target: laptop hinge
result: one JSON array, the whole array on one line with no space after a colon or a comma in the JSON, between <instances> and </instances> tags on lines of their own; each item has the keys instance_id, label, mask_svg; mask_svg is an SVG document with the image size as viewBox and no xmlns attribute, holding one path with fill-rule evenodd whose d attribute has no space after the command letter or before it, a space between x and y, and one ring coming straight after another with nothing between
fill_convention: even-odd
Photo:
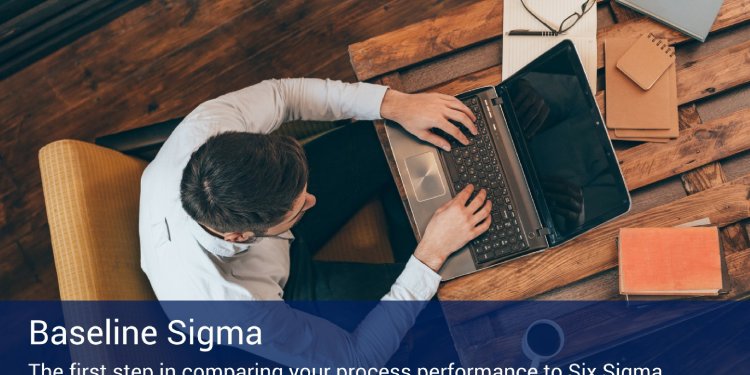
<instances>
[{"instance_id":1,"label":"laptop hinge","mask_svg":"<svg viewBox=\"0 0 750 375\"><path fill-rule=\"evenodd\" d=\"M551 230L549 228L543 227L538 229L537 228L537 232L539 236L545 236L551 234Z\"/></svg>"}]
</instances>

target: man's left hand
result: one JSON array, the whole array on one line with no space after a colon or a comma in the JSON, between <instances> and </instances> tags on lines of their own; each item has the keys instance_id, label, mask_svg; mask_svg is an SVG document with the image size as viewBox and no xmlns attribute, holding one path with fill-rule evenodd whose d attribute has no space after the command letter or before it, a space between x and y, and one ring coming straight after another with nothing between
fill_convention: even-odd
<instances>
[{"instance_id":1,"label":"man's left hand","mask_svg":"<svg viewBox=\"0 0 750 375\"><path fill-rule=\"evenodd\" d=\"M461 124L473 134L478 134L475 124L476 118L469 108L464 105L461 101L452 96L436 93L407 94L392 89L388 89L381 105L381 116L399 123L403 128L421 140L428 142L447 151L451 149L449 142L431 131L435 128L440 129L465 145L470 142L457 126L453 124L451 120Z\"/></svg>"}]
</instances>

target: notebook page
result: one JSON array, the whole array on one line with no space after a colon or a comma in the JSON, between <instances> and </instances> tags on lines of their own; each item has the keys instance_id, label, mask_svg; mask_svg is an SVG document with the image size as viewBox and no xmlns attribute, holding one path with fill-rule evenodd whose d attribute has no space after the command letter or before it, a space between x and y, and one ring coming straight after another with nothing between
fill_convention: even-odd
<instances>
[{"instance_id":1,"label":"notebook page","mask_svg":"<svg viewBox=\"0 0 750 375\"><path fill-rule=\"evenodd\" d=\"M597 28L596 5L590 10L569 30L565 34L556 37L544 36L507 36L508 31L516 29L526 29L536 31L549 31L546 27L532 16L523 6L520 0L506 0L504 3L502 69L502 80L506 79L534 59L565 39L570 39L574 44L583 64L592 92L596 93L597 51L596 33ZM580 10L583 0L526 0L526 4L538 14L553 23L560 23L569 15Z\"/></svg>"}]
</instances>

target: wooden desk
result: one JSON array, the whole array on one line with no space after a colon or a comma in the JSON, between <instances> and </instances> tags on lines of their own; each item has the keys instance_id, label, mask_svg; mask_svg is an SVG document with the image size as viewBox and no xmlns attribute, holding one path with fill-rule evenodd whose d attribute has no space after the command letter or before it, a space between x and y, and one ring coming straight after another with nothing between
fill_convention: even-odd
<instances>
[{"instance_id":1,"label":"wooden desk","mask_svg":"<svg viewBox=\"0 0 750 375\"><path fill-rule=\"evenodd\" d=\"M597 96L600 108L604 109L603 42L607 37L635 36L650 32L676 46L678 96L681 134L679 138L664 144L616 144L617 155L634 201L633 212L557 248L502 264L443 284L438 293L440 300L516 300L520 299L609 300L618 299L615 238L619 228L671 226L705 218L720 227L731 284L731 293L721 298L742 298L750 292L750 244L748 240L750 209L750 122L750 102L736 105L726 113L706 121L701 118L700 109L707 98L721 95L720 101L737 94L737 89L750 81L750 0L725 0L706 44L700 44L673 30L608 1L598 3L599 89ZM454 94L476 87L497 84L501 79L502 23L503 1L488 0L474 3L456 12L431 19L349 46L351 63L359 79L384 84L405 92L433 91ZM493 319L493 313L479 308L475 311L446 311L452 329ZM474 356L475 346L458 347L461 358L475 365L484 362ZM401 183L390 153L386 152L394 176L407 206ZM375 122L384 148L389 149L382 122Z\"/></svg>"}]
</instances>

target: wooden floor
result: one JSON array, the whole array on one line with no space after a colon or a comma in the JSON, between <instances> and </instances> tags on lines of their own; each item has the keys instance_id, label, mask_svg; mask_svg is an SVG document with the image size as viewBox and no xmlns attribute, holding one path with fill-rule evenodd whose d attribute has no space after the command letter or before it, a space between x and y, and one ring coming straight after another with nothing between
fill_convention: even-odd
<instances>
[{"instance_id":1,"label":"wooden floor","mask_svg":"<svg viewBox=\"0 0 750 375\"><path fill-rule=\"evenodd\" d=\"M45 143L64 138L92 140L96 137L184 115L203 101L266 79L299 76L355 80L347 55L347 45L424 19L471 2L459 0L340 1L336 0L246 2L237 0L187 1L162 0L149 2L25 69L0 82L0 280L0 299L42 299L59 298L38 167L37 152Z\"/></svg>"}]
</instances>

